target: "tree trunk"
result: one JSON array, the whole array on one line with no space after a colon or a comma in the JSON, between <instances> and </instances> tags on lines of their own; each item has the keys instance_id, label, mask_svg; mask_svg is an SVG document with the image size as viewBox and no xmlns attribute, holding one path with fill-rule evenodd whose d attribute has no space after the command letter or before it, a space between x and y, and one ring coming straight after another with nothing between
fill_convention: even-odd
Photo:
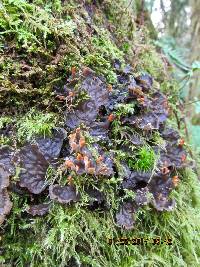
<instances>
[{"instance_id":1,"label":"tree trunk","mask_svg":"<svg viewBox=\"0 0 200 267\"><path fill-rule=\"evenodd\" d=\"M199 18L200 10L200 0L190 0L191 10L191 40L190 59L191 63L196 60L200 61L200 22ZM190 99L192 99L200 94L200 78L198 74L196 74L192 82L191 88L190 91Z\"/></svg>"}]
</instances>

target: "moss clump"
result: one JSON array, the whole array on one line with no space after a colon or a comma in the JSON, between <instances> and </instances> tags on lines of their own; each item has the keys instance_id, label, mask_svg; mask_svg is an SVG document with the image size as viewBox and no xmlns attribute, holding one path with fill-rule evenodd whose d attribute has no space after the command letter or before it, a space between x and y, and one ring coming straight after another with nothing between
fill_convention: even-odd
<instances>
[{"instance_id":1,"label":"moss clump","mask_svg":"<svg viewBox=\"0 0 200 267\"><path fill-rule=\"evenodd\" d=\"M108 83L115 83L117 82L117 78L115 72L114 73L113 68L111 65L110 61L106 60L101 54L95 53L97 54L90 54L85 57L84 61L85 65L86 65L93 68L98 74L103 75L107 78Z\"/></svg>"},{"instance_id":2,"label":"moss clump","mask_svg":"<svg viewBox=\"0 0 200 267\"><path fill-rule=\"evenodd\" d=\"M136 154L136 161L134 164L132 160L128 161L129 167L135 168L136 169L140 171L147 171L152 170L155 164L155 160L156 158L155 153L152 148L142 147Z\"/></svg>"},{"instance_id":3,"label":"moss clump","mask_svg":"<svg viewBox=\"0 0 200 267\"><path fill-rule=\"evenodd\" d=\"M17 137L20 142L25 141L23 140L29 141L34 137L38 135L47 136L51 135L51 130L55 127L57 119L56 115L52 113L45 113L31 109L27 114L17 121Z\"/></svg>"},{"instance_id":4,"label":"moss clump","mask_svg":"<svg viewBox=\"0 0 200 267\"><path fill-rule=\"evenodd\" d=\"M0 118L0 129L4 128L4 127L13 121L13 119L11 117L7 116L3 116L1 117Z\"/></svg>"},{"instance_id":5,"label":"moss clump","mask_svg":"<svg viewBox=\"0 0 200 267\"><path fill-rule=\"evenodd\" d=\"M142 48L138 55L138 59L137 70L138 72L145 71L149 73L158 81L162 81L162 79L161 77L165 76L165 74L163 70L164 68L164 64L161 59L160 57L153 47L147 45L147 46ZM163 72L163 74L160 73Z\"/></svg>"},{"instance_id":6,"label":"moss clump","mask_svg":"<svg viewBox=\"0 0 200 267\"><path fill-rule=\"evenodd\" d=\"M99 33L99 37L94 37L92 38L92 42L94 46L97 50L100 53L105 56L106 56L111 59L117 59L115 58L122 60L120 61L124 61L124 57L123 59L124 53L121 51L120 51L118 47L112 41L111 36L109 36L107 35L109 34L104 31L100 31Z\"/></svg>"},{"instance_id":7,"label":"moss clump","mask_svg":"<svg viewBox=\"0 0 200 267\"><path fill-rule=\"evenodd\" d=\"M124 116L130 114L130 115L134 113L134 109L135 105L134 103L129 103L123 104L125 103L121 103L117 105L117 112L114 113L118 116Z\"/></svg>"},{"instance_id":8,"label":"moss clump","mask_svg":"<svg viewBox=\"0 0 200 267\"><path fill-rule=\"evenodd\" d=\"M44 7L42 1L34 1L32 4L22 0L20 0L11 2L9 1L3 1L2 4L0 13L1 17L0 23L1 27L1 34L6 37L11 35L15 38L15 42L18 48L22 47L27 49L33 52L38 50L38 46L42 47L46 47L50 48L49 43L48 37L53 36L64 38L69 35L73 35L74 30L76 29L76 25L68 16L65 20L61 17L54 17L53 12L57 7L60 14L61 8L61 2L58 0L56 5L52 3L46 3Z\"/></svg>"}]
</instances>

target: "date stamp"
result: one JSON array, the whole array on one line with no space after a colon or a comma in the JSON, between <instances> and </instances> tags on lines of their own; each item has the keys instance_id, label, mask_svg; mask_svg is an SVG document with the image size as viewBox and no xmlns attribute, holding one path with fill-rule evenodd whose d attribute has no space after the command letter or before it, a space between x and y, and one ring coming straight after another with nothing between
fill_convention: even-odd
<instances>
[{"instance_id":1,"label":"date stamp","mask_svg":"<svg viewBox=\"0 0 200 267\"><path fill-rule=\"evenodd\" d=\"M164 245L162 244L168 245L172 245L172 238L168 237L164 239L162 239L159 237L152 238L146 237L137 237L129 238L131 237L125 238L127 237L122 237L120 238L107 238L107 243L110 245L114 244L115 245L145 245L149 244L156 245Z\"/></svg>"}]
</instances>

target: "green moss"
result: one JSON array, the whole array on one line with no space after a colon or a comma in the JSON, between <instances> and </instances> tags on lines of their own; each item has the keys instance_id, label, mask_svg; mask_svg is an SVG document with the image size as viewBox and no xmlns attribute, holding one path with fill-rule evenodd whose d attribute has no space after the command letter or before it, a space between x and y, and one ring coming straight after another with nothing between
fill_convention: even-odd
<instances>
[{"instance_id":1,"label":"green moss","mask_svg":"<svg viewBox=\"0 0 200 267\"><path fill-rule=\"evenodd\" d=\"M93 54L89 54L85 57L84 62L87 66L91 67L92 69L96 71L97 74L103 75L107 78L107 82L110 83L116 83L117 81L116 73L114 71L112 66L111 65L110 61L105 59L100 53L97 53Z\"/></svg>"},{"instance_id":2,"label":"green moss","mask_svg":"<svg viewBox=\"0 0 200 267\"><path fill-rule=\"evenodd\" d=\"M130 168L135 169L139 171L144 171L146 172L153 169L155 162L156 157L154 152L153 149L145 147L141 147L137 153L136 152L135 159L129 158L128 160L128 164Z\"/></svg>"},{"instance_id":3,"label":"green moss","mask_svg":"<svg viewBox=\"0 0 200 267\"><path fill-rule=\"evenodd\" d=\"M112 25L113 26L113 30L112 32L116 38L119 43L120 44L121 44L128 41L128 43L132 41L133 41L136 31L136 26L133 19L135 17L137 10L136 2L134 1L128 2L130 1L124 0L118 0L114 2L112 1L107 0L105 3L104 7L104 11L107 17L107 18Z\"/></svg>"},{"instance_id":4,"label":"green moss","mask_svg":"<svg viewBox=\"0 0 200 267\"><path fill-rule=\"evenodd\" d=\"M134 111L135 103L119 103L121 104L117 104L117 105L116 109L117 107L116 115L119 116L124 116L130 114L130 115L134 113Z\"/></svg>"},{"instance_id":5,"label":"green moss","mask_svg":"<svg viewBox=\"0 0 200 267\"><path fill-rule=\"evenodd\" d=\"M66 70L66 72L71 73L72 66L73 67L77 67L75 68L79 69L83 63L83 59L80 54L81 53L70 52L63 56L63 57L60 63L59 64L62 68Z\"/></svg>"},{"instance_id":6,"label":"green moss","mask_svg":"<svg viewBox=\"0 0 200 267\"><path fill-rule=\"evenodd\" d=\"M99 33L99 37L94 37L92 38L92 42L94 46L102 55L106 56L111 59L117 59L115 58L122 60L120 61L124 61L123 56L123 52L119 50L119 49L114 42L110 41L112 40L110 36L107 35L105 31L100 31Z\"/></svg>"},{"instance_id":7,"label":"green moss","mask_svg":"<svg viewBox=\"0 0 200 267\"><path fill-rule=\"evenodd\" d=\"M137 71L142 72L146 72L150 74L154 77L155 80L160 81L160 80L162 81L165 75L164 71L164 66L159 54L155 51L153 47L148 47L148 44L145 50L145 49L140 51L143 52L139 54L139 61L137 67Z\"/></svg>"},{"instance_id":8,"label":"green moss","mask_svg":"<svg viewBox=\"0 0 200 267\"><path fill-rule=\"evenodd\" d=\"M5 255L0 258L2 263L7 260L16 266L23 266L28 264L32 267L41 266L65 266L68 260L73 257L77 263L88 264L92 266L120 266L118 267L160 266L164 267L171 266L199 266L200 262L199 236L200 226L199 210L200 206L200 187L196 175L188 168L181 178L181 183L177 191L173 193L177 203L177 208L172 212L165 212L161 213L155 212L150 208L140 209L137 213L137 222L134 230L126 231L116 228L112 209L102 216L101 212L92 212L83 209L79 203L75 204L75 208L62 206L55 204L52 208L50 213L46 218L22 219L21 216L27 205L26 198L21 199L15 196L15 207L8 221L9 222L5 236L3 238L5 251ZM149 243L142 245L108 245L107 239L125 237L141 237L149 239ZM152 238L158 238L159 236L163 242L167 238L172 238L172 245L163 244L157 245L152 245Z\"/></svg>"},{"instance_id":9,"label":"green moss","mask_svg":"<svg viewBox=\"0 0 200 267\"><path fill-rule=\"evenodd\" d=\"M29 51L34 51L39 46L46 46L46 41L48 37L52 35L57 36L63 38L67 36L72 35L76 27L75 23L71 20L57 17L56 20L52 13L52 6L47 3L43 6L43 2L35 4L34 3L30 4L23 0L19 0L11 2L6 0L2 2L0 14L0 23L2 31L1 33L5 36L12 34L16 41L18 47L23 47L28 48L29 46ZM57 3L62 4L58 0Z\"/></svg>"},{"instance_id":10,"label":"green moss","mask_svg":"<svg viewBox=\"0 0 200 267\"><path fill-rule=\"evenodd\" d=\"M3 135L0 135L0 145L11 145L12 144L12 140L8 137Z\"/></svg>"},{"instance_id":11,"label":"green moss","mask_svg":"<svg viewBox=\"0 0 200 267\"><path fill-rule=\"evenodd\" d=\"M8 116L4 116L0 117L0 129L2 129L4 127L8 124L12 122L14 120L10 117Z\"/></svg>"},{"instance_id":12,"label":"green moss","mask_svg":"<svg viewBox=\"0 0 200 267\"><path fill-rule=\"evenodd\" d=\"M151 143L152 143L159 147L163 149L165 148L166 142L161 136L159 132L155 132L155 134L154 132L152 136Z\"/></svg>"},{"instance_id":13,"label":"green moss","mask_svg":"<svg viewBox=\"0 0 200 267\"><path fill-rule=\"evenodd\" d=\"M56 125L57 117L55 114L51 113L45 113L34 110L36 109L31 109L27 114L17 121L17 137L20 142L25 141L23 140L29 141L34 137L38 135L46 136L50 135L52 130L55 126Z\"/></svg>"}]
</instances>

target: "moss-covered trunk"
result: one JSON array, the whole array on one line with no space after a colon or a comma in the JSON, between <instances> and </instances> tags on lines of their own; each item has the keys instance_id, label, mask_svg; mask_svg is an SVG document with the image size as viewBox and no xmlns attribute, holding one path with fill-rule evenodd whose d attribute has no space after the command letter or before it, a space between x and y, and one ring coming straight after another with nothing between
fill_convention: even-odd
<instances>
[{"instance_id":1,"label":"moss-covered trunk","mask_svg":"<svg viewBox=\"0 0 200 267\"><path fill-rule=\"evenodd\" d=\"M0 265L5 266L128 266L200 266L200 254L198 233L200 229L199 218L199 186L196 175L192 169L191 159L187 155L187 146L184 142L184 125L174 119L174 114L178 114L177 84L171 76L169 65L155 49L152 40L156 35L142 1L111 0L99 1L45 1L3 0L0 7L0 189Z\"/></svg>"}]
</instances>

